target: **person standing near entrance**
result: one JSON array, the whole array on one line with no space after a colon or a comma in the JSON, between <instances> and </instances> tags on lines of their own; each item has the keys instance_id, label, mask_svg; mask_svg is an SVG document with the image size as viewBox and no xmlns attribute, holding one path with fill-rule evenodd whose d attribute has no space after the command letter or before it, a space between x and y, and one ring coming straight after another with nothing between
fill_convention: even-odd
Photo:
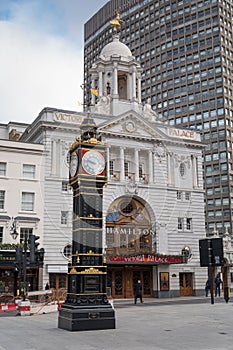
<instances>
[{"instance_id":1,"label":"person standing near entrance","mask_svg":"<svg viewBox=\"0 0 233 350\"><path fill-rule=\"evenodd\" d=\"M215 297L218 295L220 298L220 289L222 281L220 275L220 273L218 273L215 278Z\"/></svg>"},{"instance_id":2,"label":"person standing near entrance","mask_svg":"<svg viewBox=\"0 0 233 350\"><path fill-rule=\"evenodd\" d=\"M143 303L142 296L142 285L140 280L137 280L139 281L135 284L134 289L134 304L138 303L137 302L137 299L140 298L140 302Z\"/></svg>"}]
</instances>

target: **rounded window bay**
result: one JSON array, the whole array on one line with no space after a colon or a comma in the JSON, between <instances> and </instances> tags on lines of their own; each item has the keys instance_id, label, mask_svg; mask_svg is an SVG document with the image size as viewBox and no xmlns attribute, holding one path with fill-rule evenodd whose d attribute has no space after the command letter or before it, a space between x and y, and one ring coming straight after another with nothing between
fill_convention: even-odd
<instances>
[{"instance_id":1,"label":"rounded window bay","mask_svg":"<svg viewBox=\"0 0 233 350\"><path fill-rule=\"evenodd\" d=\"M64 257L64 258L68 259L71 258L72 254L72 248L71 244L67 244L63 249L62 254Z\"/></svg>"}]
</instances>

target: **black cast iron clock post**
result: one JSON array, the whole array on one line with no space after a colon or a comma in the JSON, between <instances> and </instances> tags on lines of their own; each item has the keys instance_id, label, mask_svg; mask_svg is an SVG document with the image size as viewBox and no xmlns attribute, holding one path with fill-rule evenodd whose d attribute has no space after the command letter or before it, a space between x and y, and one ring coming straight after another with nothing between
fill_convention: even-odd
<instances>
[{"instance_id":1,"label":"black cast iron clock post","mask_svg":"<svg viewBox=\"0 0 233 350\"><path fill-rule=\"evenodd\" d=\"M68 291L66 300L59 311L58 326L60 328L72 331L107 329L111 329L115 328L115 314L113 309L107 298L106 288L107 284L107 268L105 259L103 255L102 232L103 224L102 208L103 188L107 181L105 158L106 146L96 134L96 124L91 116L87 115L84 119L81 125L81 136L70 146L70 174L69 181L70 185L73 189L73 221L72 244L72 258L68 266Z\"/></svg>"}]
</instances>

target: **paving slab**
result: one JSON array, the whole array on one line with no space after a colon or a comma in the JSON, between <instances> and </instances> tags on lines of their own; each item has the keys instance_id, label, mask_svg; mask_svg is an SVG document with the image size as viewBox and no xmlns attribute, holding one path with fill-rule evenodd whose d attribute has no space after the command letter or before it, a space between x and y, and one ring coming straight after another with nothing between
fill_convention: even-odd
<instances>
[{"instance_id":1,"label":"paving slab","mask_svg":"<svg viewBox=\"0 0 233 350\"><path fill-rule=\"evenodd\" d=\"M76 350L80 349L85 350L92 350L96 349L103 350L153 350L233 350L233 333L232 329L233 309L233 303L225 303L224 299L219 298L214 305L210 303L210 299L206 299L202 298L202 302L198 299L193 299L188 302L186 298L183 302L172 303L152 302L146 299L143 304L129 305L125 302L124 306L118 302L115 303L116 321L116 329L111 330L72 332L66 331L58 328L58 312L46 314L28 316L4 317L0 319L0 350L50 350L54 349L58 350L63 349Z\"/></svg>"}]
</instances>

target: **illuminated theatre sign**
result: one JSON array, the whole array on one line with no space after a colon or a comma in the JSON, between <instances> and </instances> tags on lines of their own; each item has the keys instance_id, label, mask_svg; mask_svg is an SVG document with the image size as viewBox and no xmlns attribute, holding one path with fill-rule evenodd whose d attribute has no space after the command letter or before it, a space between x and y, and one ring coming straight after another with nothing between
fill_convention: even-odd
<instances>
[{"instance_id":1,"label":"illuminated theatre sign","mask_svg":"<svg viewBox=\"0 0 233 350\"><path fill-rule=\"evenodd\" d=\"M183 263L182 256L170 256L154 254L137 254L139 255L127 256L112 256L108 257L108 262L111 263L116 263L131 264L136 263L134 264L143 263L164 264L179 264Z\"/></svg>"}]
</instances>

